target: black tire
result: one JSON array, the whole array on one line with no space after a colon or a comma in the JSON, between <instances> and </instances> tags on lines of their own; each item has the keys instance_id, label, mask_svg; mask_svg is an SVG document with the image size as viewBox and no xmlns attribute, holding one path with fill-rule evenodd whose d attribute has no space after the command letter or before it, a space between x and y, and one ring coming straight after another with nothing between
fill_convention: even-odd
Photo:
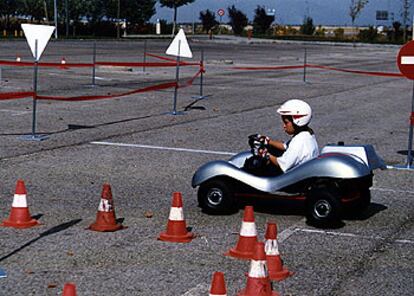
<instances>
[{"instance_id":1,"label":"black tire","mask_svg":"<svg viewBox=\"0 0 414 296\"><path fill-rule=\"evenodd\" d=\"M232 190L231 180L215 178L207 181L200 185L198 192L198 202L200 207L206 212L210 214L222 214L234 212L236 208L236 203L234 198L234 194Z\"/></svg>"},{"instance_id":2,"label":"black tire","mask_svg":"<svg viewBox=\"0 0 414 296\"><path fill-rule=\"evenodd\" d=\"M307 196L306 203L306 213L307 223L313 226L322 228L329 227L334 227L340 224L341 220L342 212L342 205L340 201L340 196L337 189L333 186L319 186L311 189Z\"/></svg>"},{"instance_id":3,"label":"black tire","mask_svg":"<svg viewBox=\"0 0 414 296\"><path fill-rule=\"evenodd\" d=\"M371 202L371 193L368 187L360 190L357 194L359 194L359 196L357 200L347 207L346 208L346 214L351 217L357 217L362 215L368 208Z\"/></svg>"}]
</instances>

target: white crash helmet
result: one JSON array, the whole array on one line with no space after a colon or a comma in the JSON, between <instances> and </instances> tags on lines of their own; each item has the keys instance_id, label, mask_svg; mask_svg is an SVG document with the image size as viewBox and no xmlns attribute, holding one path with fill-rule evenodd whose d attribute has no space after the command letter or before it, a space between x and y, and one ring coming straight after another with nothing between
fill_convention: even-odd
<instances>
[{"instance_id":1,"label":"white crash helmet","mask_svg":"<svg viewBox=\"0 0 414 296\"><path fill-rule=\"evenodd\" d=\"M288 116L292 116L293 122L295 125L300 126L298 127L304 126L310 123L312 116L312 112L311 108L308 103L298 99L291 99L282 104L282 106L278 108L277 112L281 115Z\"/></svg>"}]
</instances>

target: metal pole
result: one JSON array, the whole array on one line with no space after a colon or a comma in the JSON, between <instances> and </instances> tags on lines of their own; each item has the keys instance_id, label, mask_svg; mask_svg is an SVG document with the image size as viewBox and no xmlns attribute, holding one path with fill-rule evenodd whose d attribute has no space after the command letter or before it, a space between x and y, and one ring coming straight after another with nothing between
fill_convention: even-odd
<instances>
[{"instance_id":1,"label":"metal pole","mask_svg":"<svg viewBox=\"0 0 414 296\"><path fill-rule=\"evenodd\" d=\"M120 39L120 26L119 22L120 18L120 0L118 0L117 3L117 39Z\"/></svg>"},{"instance_id":2,"label":"metal pole","mask_svg":"<svg viewBox=\"0 0 414 296\"><path fill-rule=\"evenodd\" d=\"M307 68L306 70L307 66L307 49L305 46L304 53L304 67L303 78L303 82L306 83L306 72Z\"/></svg>"},{"instance_id":3,"label":"metal pole","mask_svg":"<svg viewBox=\"0 0 414 296\"><path fill-rule=\"evenodd\" d=\"M204 97L203 96L203 81L204 59L204 51L202 48L201 53L201 60L200 64L201 68L200 79L200 98Z\"/></svg>"},{"instance_id":4,"label":"metal pole","mask_svg":"<svg viewBox=\"0 0 414 296\"><path fill-rule=\"evenodd\" d=\"M57 0L54 0L54 15L55 31L55 39L58 39L58 26L57 11Z\"/></svg>"},{"instance_id":5,"label":"metal pole","mask_svg":"<svg viewBox=\"0 0 414 296\"><path fill-rule=\"evenodd\" d=\"M66 37L70 36L69 35L69 15L68 0L65 0L65 23L66 23L65 27L66 31L65 34L66 32Z\"/></svg>"},{"instance_id":6,"label":"metal pole","mask_svg":"<svg viewBox=\"0 0 414 296\"><path fill-rule=\"evenodd\" d=\"M176 84L174 94L174 100L173 115L177 115L176 107L177 103L178 88L179 80L179 73L180 55L180 50L181 42L179 39L178 44L178 53L176 63L177 61L176 70Z\"/></svg>"},{"instance_id":7,"label":"metal pole","mask_svg":"<svg viewBox=\"0 0 414 296\"><path fill-rule=\"evenodd\" d=\"M147 47L147 41L145 38L144 43L144 47L143 62L143 72L147 71L146 70L145 63L146 63Z\"/></svg>"},{"instance_id":8,"label":"metal pole","mask_svg":"<svg viewBox=\"0 0 414 296\"><path fill-rule=\"evenodd\" d=\"M93 59L92 76L92 86L95 86L96 69L96 39L93 44Z\"/></svg>"},{"instance_id":9,"label":"metal pole","mask_svg":"<svg viewBox=\"0 0 414 296\"><path fill-rule=\"evenodd\" d=\"M413 159L412 152L413 136L414 118L414 81L413 84L413 88L412 105L410 119L409 138L408 144L407 159L407 168L411 168L412 163Z\"/></svg>"},{"instance_id":10,"label":"metal pole","mask_svg":"<svg viewBox=\"0 0 414 296\"><path fill-rule=\"evenodd\" d=\"M38 70L38 56L37 58L38 52L38 41L36 38L35 43L35 56L34 67L33 86L34 93L33 98L33 107L32 126L32 137L35 137L36 131L36 116L37 98Z\"/></svg>"}]
</instances>

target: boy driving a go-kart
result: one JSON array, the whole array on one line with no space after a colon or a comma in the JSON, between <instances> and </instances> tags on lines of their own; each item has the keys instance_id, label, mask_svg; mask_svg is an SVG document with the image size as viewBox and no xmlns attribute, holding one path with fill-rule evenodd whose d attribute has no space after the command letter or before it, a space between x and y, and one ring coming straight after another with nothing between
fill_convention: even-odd
<instances>
[{"instance_id":1,"label":"boy driving a go-kart","mask_svg":"<svg viewBox=\"0 0 414 296\"><path fill-rule=\"evenodd\" d=\"M319 152L317 141L313 131L309 126L312 116L312 112L311 108L306 102L297 99L294 99L286 101L277 111L281 115L285 132L292 137L289 141L285 142L270 139L269 137L258 134L249 136L249 144L254 156L246 161L244 168L254 174L259 175L277 175L285 172L292 168L318 156Z\"/></svg>"}]
</instances>

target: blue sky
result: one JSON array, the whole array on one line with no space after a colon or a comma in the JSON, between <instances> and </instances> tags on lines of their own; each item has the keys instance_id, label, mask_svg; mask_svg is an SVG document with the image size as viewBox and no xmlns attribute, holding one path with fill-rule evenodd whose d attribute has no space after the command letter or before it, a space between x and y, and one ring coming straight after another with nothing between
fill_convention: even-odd
<instances>
[{"instance_id":1,"label":"blue sky","mask_svg":"<svg viewBox=\"0 0 414 296\"><path fill-rule=\"evenodd\" d=\"M226 14L221 21L227 22L227 7L232 5L241 10L248 16L249 20L253 20L255 8L259 5L268 8L276 10L276 22L283 24L301 24L305 15L312 16L315 25L350 25L349 8L351 0L264 0L260 1L250 0L197 0L193 3L178 9L178 22L188 22L199 21L199 12L208 9L215 12L220 8L225 8ZM376 21L376 10L386 10L394 14L394 20L401 22L402 0L370 0L356 20L356 25L387 25L392 22ZM158 18L171 21L172 17L172 10L167 8L160 8L157 3L157 14L150 20L154 21ZM408 23L412 25L412 13L414 9L414 5L412 3L410 17ZM215 19L219 20L218 15Z\"/></svg>"}]
</instances>

